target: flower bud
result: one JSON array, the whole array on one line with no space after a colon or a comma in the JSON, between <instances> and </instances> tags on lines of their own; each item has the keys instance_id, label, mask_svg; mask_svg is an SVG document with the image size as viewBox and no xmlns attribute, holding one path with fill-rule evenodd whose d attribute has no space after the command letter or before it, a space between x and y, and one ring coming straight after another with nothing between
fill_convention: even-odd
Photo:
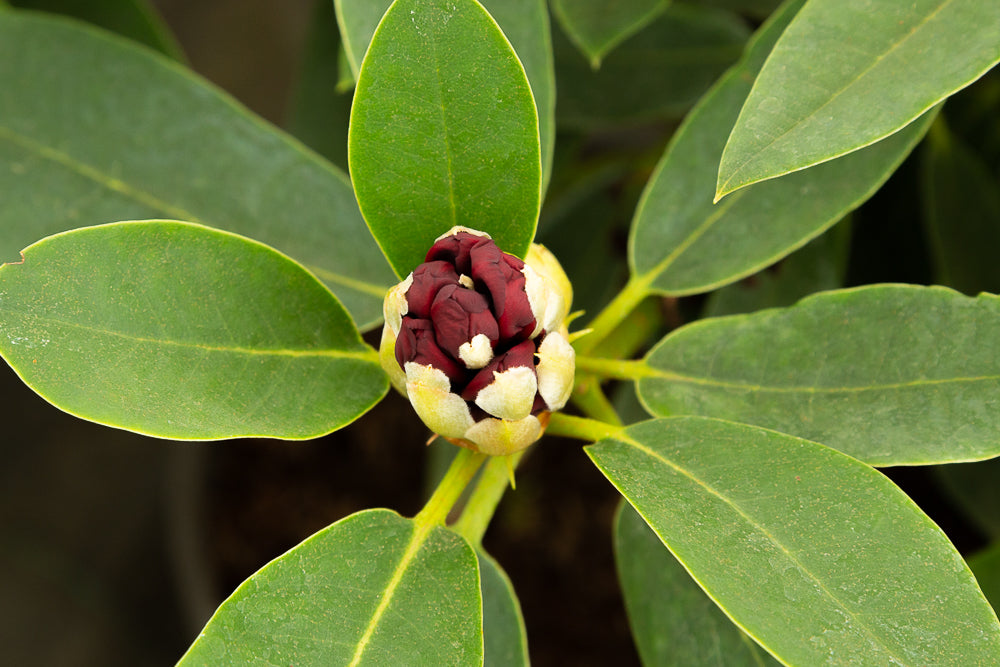
<instances>
[{"instance_id":1,"label":"flower bud","mask_svg":"<svg viewBox=\"0 0 1000 667\"><path fill-rule=\"evenodd\" d=\"M488 234L457 226L435 241L422 264L387 294L384 304L385 323L379 357L395 388L404 393L427 426L452 442L491 455L507 455L525 448L540 438L550 412L563 408L572 390L575 360L564 323L572 298L571 286L556 258L542 246L533 245L525 262L500 250Z\"/></svg>"}]
</instances>

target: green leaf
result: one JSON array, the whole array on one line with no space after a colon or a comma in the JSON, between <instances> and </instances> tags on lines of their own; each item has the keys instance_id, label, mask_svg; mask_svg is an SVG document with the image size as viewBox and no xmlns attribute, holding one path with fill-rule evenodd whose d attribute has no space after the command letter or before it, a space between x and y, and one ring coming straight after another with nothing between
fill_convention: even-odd
<instances>
[{"instance_id":1,"label":"green leaf","mask_svg":"<svg viewBox=\"0 0 1000 667\"><path fill-rule=\"evenodd\" d=\"M404 276L419 264L436 238L457 224L488 232L503 250L523 257L533 237L540 204L540 152L535 106L523 68L496 23L476 0L396 0L376 29L360 73L352 111L349 138L350 170L361 212L397 275Z\"/></svg>"},{"instance_id":2,"label":"green leaf","mask_svg":"<svg viewBox=\"0 0 1000 667\"><path fill-rule=\"evenodd\" d=\"M1000 3L980 0L921 0L904 3L887 0L812 0L800 11L775 46L744 105L721 158L718 175L717 198L750 184L800 170L868 146L902 129L951 94L973 82L1000 60Z\"/></svg>"},{"instance_id":3,"label":"green leaf","mask_svg":"<svg viewBox=\"0 0 1000 667\"><path fill-rule=\"evenodd\" d=\"M816 292L842 288L850 241L851 224L839 224L774 265L739 282L728 285L710 294L702 312L702 317L714 317L758 311L766 308L785 307L792 305L798 300Z\"/></svg>"},{"instance_id":4,"label":"green leaf","mask_svg":"<svg viewBox=\"0 0 1000 667\"><path fill-rule=\"evenodd\" d=\"M725 667L778 665L772 658L734 625L710 598L706 595L635 510L624 502L617 512L614 525L615 559L630 625L643 665L712 666Z\"/></svg>"},{"instance_id":5,"label":"green leaf","mask_svg":"<svg viewBox=\"0 0 1000 667\"><path fill-rule=\"evenodd\" d=\"M332 0L348 63L356 81L359 75L362 62L376 28L390 6L393 0Z\"/></svg>"},{"instance_id":6,"label":"green leaf","mask_svg":"<svg viewBox=\"0 0 1000 667\"><path fill-rule=\"evenodd\" d=\"M608 55L596 72L560 31L554 32L554 48L557 63L558 97L557 111L560 124L585 129L625 124L635 124L682 116L739 56L749 34L745 23L730 13L710 8L677 3L670 4L660 16Z\"/></svg>"},{"instance_id":7,"label":"green leaf","mask_svg":"<svg viewBox=\"0 0 1000 667\"><path fill-rule=\"evenodd\" d=\"M669 0L551 0L552 11L569 37L588 58L595 69L599 67L602 59L612 48L640 30L659 15L669 5Z\"/></svg>"},{"instance_id":8,"label":"green leaf","mask_svg":"<svg viewBox=\"0 0 1000 667\"><path fill-rule=\"evenodd\" d=\"M1000 625L960 555L936 525L896 486L874 469L823 445L745 425L701 418L675 418L643 422L585 449L591 458L636 509L700 585L739 626L784 663L798 665L843 664L971 665L993 664L1000 653Z\"/></svg>"},{"instance_id":9,"label":"green leaf","mask_svg":"<svg viewBox=\"0 0 1000 667\"><path fill-rule=\"evenodd\" d=\"M381 296L394 279L365 227L346 176L291 139L261 121L224 94L164 58L104 32L58 18L12 11L0 15L0 91L0 100L0 260L17 260L17 252L38 238L78 226L125 219L174 218L197 222L258 239L302 262L335 292L362 328L381 320Z\"/></svg>"},{"instance_id":10,"label":"green leaf","mask_svg":"<svg viewBox=\"0 0 1000 667\"><path fill-rule=\"evenodd\" d=\"M484 663L485 667L515 667L519 665L529 666L526 631L518 599L509 578L496 561L481 548L477 551L482 591L485 658Z\"/></svg>"},{"instance_id":11,"label":"green leaf","mask_svg":"<svg viewBox=\"0 0 1000 667\"><path fill-rule=\"evenodd\" d=\"M647 356L649 376L639 381L640 398L655 415L696 414L746 422L823 443L873 465L915 465L983 459L1000 454L1000 357L996 353L996 332L1000 330L1000 297L985 294L971 299L944 287L880 285L817 294L789 308L699 321L668 334Z\"/></svg>"},{"instance_id":12,"label":"green leaf","mask_svg":"<svg viewBox=\"0 0 1000 667\"><path fill-rule=\"evenodd\" d=\"M181 222L145 221L89 227L49 237L24 250L22 262L0 266L0 353L26 384L57 407L85 419L149 435L178 439L212 439L249 436L301 439L319 436L348 424L373 406L388 389L375 352L361 340L346 311L322 284L295 262L259 243L221 231Z\"/></svg>"},{"instance_id":13,"label":"green leaf","mask_svg":"<svg viewBox=\"0 0 1000 667\"><path fill-rule=\"evenodd\" d=\"M348 125L352 95L341 92L338 86L332 84L340 78L341 42L331 3L327 0L318 0L314 7L286 127L288 131L341 169L347 170L347 143Z\"/></svg>"},{"instance_id":14,"label":"green leaf","mask_svg":"<svg viewBox=\"0 0 1000 667\"><path fill-rule=\"evenodd\" d=\"M708 291L758 271L814 238L874 193L913 148L933 118L933 111L901 132L862 151L811 169L747 188L716 205L712 204L718 160L727 136L759 67L785 25L802 1L785 4L753 38L742 61L729 71L693 110L675 136L647 186L633 221L629 255L634 274L653 290L677 296Z\"/></svg>"},{"instance_id":15,"label":"green leaf","mask_svg":"<svg viewBox=\"0 0 1000 667\"><path fill-rule=\"evenodd\" d=\"M483 664L482 607L475 553L462 538L443 528L425 527L388 510L376 509L353 514L318 533L270 563L242 584L218 609L196 641L178 663L178 667L213 665L464 665Z\"/></svg>"},{"instance_id":16,"label":"green leaf","mask_svg":"<svg viewBox=\"0 0 1000 667\"><path fill-rule=\"evenodd\" d=\"M80 19L152 48L173 59L180 61L184 60L183 51L165 23L148 0L14 0L13 6L22 9L34 9L68 16Z\"/></svg>"},{"instance_id":17,"label":"green leaf","mask_svg":"<svg viewBox=\"0 0 1000 667\"><path fill-rule=\"evenodd\" d=\"M984 291L1000 293L1000 264L997 260L996 248L1000 248L1000 184L983 160L948 129L943 118L939 118L929 135L923 151L923 189L925 218L938 281L968 294Z\"/></svg>"},{"instance_id":18,"label":"green leaf","mask_svg":"<svg viewBox=\"0 0 1000 667\"><path fill-rule=\"evenodd\" d=\"M555 134L555 84L552 48L548 13L545 0L481 0L480 4L486 8L503 31L523 66L532 90L537 108L542 156L543 193L546 189L551 173ZM379 22L392 0L334 0L348 58L356 77L363 57Z\"/></svg>"}]
</instances>

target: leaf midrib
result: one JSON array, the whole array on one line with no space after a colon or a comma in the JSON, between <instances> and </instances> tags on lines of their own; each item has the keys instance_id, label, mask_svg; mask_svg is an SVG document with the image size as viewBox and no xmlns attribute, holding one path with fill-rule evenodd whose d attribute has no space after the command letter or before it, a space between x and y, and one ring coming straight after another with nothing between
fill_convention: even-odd
<instances>
[{"instance_id":1,"label":"leaf midrib","mask_svg":"<svg viewBox=\"0 0 1000 667\"><path fill-rule=\"evenodd\" d=\"M306 358L311 357L323 358L352 359L379 364L377 352L369 348L352 350L330 348L318 349L270 348L252 348L201 343L190 341L151 338L59 319L31 314L5 308L2 312L54 326L74 329L102 336L117 338L139 344L149 344L214 353L240 354L249 356Z\"/></svg>"},{"instance_id":2,"label":"leaf midrib","mask_svg":"<svg viewBox=\"0 0 1000 667\"><path fill-rule=\"evenodd\" d=\"M729 186L748 165L756 161L761 153L769 149L791 132L800 127L837 99L849 89L863 79L879 64L920 30L932 19L942 12L954 0L942 0L941 4L932 12L928 14L911 29L908 33L889 45L887 49L877 56L869 66L839 88L820 105L812 110L806 115L798 119L783 132L758 148L730 173L730 177L724 182L718 184L717 195L730 192ZM854 147L853 151L872 144L888 135L875 138L862 146ZM819 161L832 159L852 151L843 151ZM914 119L934 105L928 104Z\"/></svg>"},{"instance_id":3,"label":"leaf midrib","mask_svg":"<svg viewBox=\"0 0 1000 667\"><path fill-rule=\"evenodd\" d=\"M722 389L743 390L751 392L786 394L800 393L809 395L822 394L839 394L862 393L877 391L887 391L953 384L987 382L1000 382L1000 375L966 376L933 379L927 378L888 383L852 386L826 387L809 385L771 386L739 381L726 380L682 374L649 366L649 373L644 376L680 383L692 384Z\"/></svg>"},{"instance_id":4,"label":"leaf midrib","mask_svg":"<svg viewBox=\"0 0 1000 667\"><path fill-rule=\"evenodd\" d=\"M870 630L867 623L863 622L864 618L852 612L842 600L838 597L780 541L765 527L757 522L749 515L733 500L719 491L690 471L660 454L654 450L623 434L619 436L624 444L634 447L648 456L662 463L688 479L725 504L748 524L763 535L784 554L797 570L809 579L867 635L874 644L880 646L900 665L907 663L898 656L875 635ZM742 629L749 634L748 630L739 624ZM720 607L725 607L720 603Z\"/></svg>"},{"instance_id":5,"label":"leaf midrib","mask_svg":"<svg viewBox=\"0 0 1000 667\"><path fill-rule=\"evenodd\" d=\"M4 139L30 153L64 168L130 200L157 211L166 217L219 229L227 227L209 222L183 208L169 204L151 193L136 187L62 151L37 141L17 132L6 126L0 125L0 139ZM387 288L360 280L314 265L304 265L312 272L324 280L365 294L382 298Z\"/></svg>"}]
</instances>

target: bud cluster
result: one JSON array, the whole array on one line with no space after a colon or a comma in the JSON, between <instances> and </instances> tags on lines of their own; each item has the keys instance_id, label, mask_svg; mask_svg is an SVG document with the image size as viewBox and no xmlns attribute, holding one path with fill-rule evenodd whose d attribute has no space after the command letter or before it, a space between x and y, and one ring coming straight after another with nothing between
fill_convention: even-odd
<instances>
[{"instance_id":1,"label":"bud cluster","mask_svg":"<svg viewBox=\"0 0 1000 667\"><path fill-rule=\"evenodd\" d=\"M428 428L457 444L491 455L506 455L525 448L541 436L549 412L562 409L571 393L574 375L574 351L568 341L565 322L572 296L569 282L555 258L543 246L533 245L526 262L501 251L488 234L457 226L435 241L422 264L387 294L384 305L385 324L380 351L381 362L397 389L406 395Z\"/></svg>"}]
</instances>

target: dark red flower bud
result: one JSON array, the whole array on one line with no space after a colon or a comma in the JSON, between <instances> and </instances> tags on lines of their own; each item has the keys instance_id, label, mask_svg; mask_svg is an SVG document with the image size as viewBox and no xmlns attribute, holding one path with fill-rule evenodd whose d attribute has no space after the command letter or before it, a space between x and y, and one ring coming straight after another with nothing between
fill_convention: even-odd
<instances>
[{"instance_id":1,"label":"dark red flower bud","mask_svg":"<svg viewBox=\"0 0 1000 667\"><path fill-rule=\"evenodd\" d=\"M458 284L459 277L453 265L446 261L431 261L420 265L412 272L412 283L406 293L406 299L409 309L408 313L415 317L426 319L431 317L431 307L439 290L448 285Z\"/></svg>"},{"instance_id":2,"label":"dark red flower bud","mask_svg":"<svg viewBox=\"0 0 1000 667\"><path fill-rule=\"evenodd\" d=\"M437 342L443 349L470 368L478 368L489 362L492 357L492 349L499 339L499 330L497 322L489 308L489 302L482 294L456 283L444 287L439 290L431 308L431 320L434 325ZM488 342L475 339L480 335L485 336Z\"/></svg>"},{"instance_id":3,"label":"dark red flower bud","mask_svg":"<svg viewBox=\"0 0 1000 667\"><path fill-rule=\"evenodd\" d=\"M488 235L457 226L435 242L426 255L426 262L387 294L384 306L386 320L380 358L395 386L405 393L428 427L459 444L490 454L511 454L540 438L549 411L562 409L572 388L574 359L563 322L569 307L571 289L556 259L541 247L532 247L530 265L500 250Z\"/></svg>"},{"instance_id":4,"label":"dark red flower bud","mask_svg":"<svg viewBox=\"0 0 1000 667\"><path fill-rule=\"evenodd\" d=\"M402 319L402 324L396 341L395 358L400 367L404 369L407 362L413 362L428 366L432 366L442 371L454 382L462 380L465 374L464 369L455 360L442 350L436 341L433 323L429 320L407 317Z\"/></svg>"}]
</instances>

